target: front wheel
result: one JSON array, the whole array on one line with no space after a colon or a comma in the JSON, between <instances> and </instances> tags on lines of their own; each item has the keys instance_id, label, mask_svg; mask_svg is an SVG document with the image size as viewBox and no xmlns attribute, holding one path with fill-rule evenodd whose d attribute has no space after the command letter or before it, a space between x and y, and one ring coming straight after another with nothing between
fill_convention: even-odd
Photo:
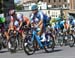
<instances>
[{"instance_id":1,"label":"front wheel","mask_svg":"<svg viewBox=\"0 0 75 58\"><path fill-rule=\"evenodd\" d=\"M31 55L34 54L35 50L34 47L33 42L27 41L24 40L23 44L24 50L27 55Z\"/></svg>"},{"instance_id":2,"label":"front wheel","mask_svg":"<svg viewBox=\"0 0 75 58\"><path fill-rule=\"evenodd\" d=\"M33 46L27 43L23 43L25 44L22 46L24 46L24 50L27 55L31 55L34 54L35 51L34 50Z\"/></svg>"}]
</instances>

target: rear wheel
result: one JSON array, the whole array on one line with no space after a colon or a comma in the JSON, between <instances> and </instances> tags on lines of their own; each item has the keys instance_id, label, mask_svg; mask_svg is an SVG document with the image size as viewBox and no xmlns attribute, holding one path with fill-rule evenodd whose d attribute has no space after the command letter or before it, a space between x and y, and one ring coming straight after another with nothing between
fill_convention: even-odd
<instances>
[{"instance_id":1,"label":"rear wheel","mask_svg":"<svg viewBox=\"0 0 75 58\"><path fill-rule=\"evenodd\" d=\"M5 40L4 38L2 42L3 48L5 48L7 47L7 42L6 37Z\"/></svg>"},{"instance_id":2,"label":"rear wheel","mask_svg":"<svg viewBox=\"0 0 75 58\"><path fill-rule=\"evenodd\" d=\"M70 35L68 41L69 39L68 43L69 41L69 46L72 47L74 46L74 39L72 35Z\"/></svg>"},{"instance_id":3,"label":"rear wheel","mask_svg":"<svg viewBox=\"0 0 75 58\"><path fill-rule=\"evenodd\" d=\"M59 36L58 38L58 42L60 46L63 46L63 36Z\"/></svg>"},{"instance_id":4,"label":"rear wheel","mask_svg":"<svg viewBox=\"0 0 75 58\"><path fill-rule=\"evenodd\" d=\"M45 50L48 54L51 50L54 51L55 46L55 42L53 38L49 35L47 35L47 39L49 40L45 43L46 47L45 45Z\"/></svg>"},{"instance_id":5,"label":"rear wheel","mask_svg":"<svg viewBox=\"0 0 75 58\"><path fill-rule=\"evenodd\" d=\"M8 43L8 48L9 52L13 53L16 52L17 44L16 40L15 39L17 38L11 38L9 42Z\"/></svg>"},{"instance_id":6,"label":"rear wheel","mask_svg":"<svg viewBox=\"0 0 75 58\"><path fill-rule=\"evenodd\" d=\"M53 44L50 46L46 46L44 47L46 52L48 53L52 51L53 52L55 47L55 43L51 43Z\"/></svg>"},{"instance_id":7,"label":"rear wheel","mask_svg":"<svg viewBox=\"0 0 75 58\"><path fill-rule=\"evenodd\" d=\"M66 47L68 44L68 36L66 34L63 38L63 42Z\"/></svg>"},{"instance_id":8,"label":"rear wheel","mask_svg":"<svg viewBox=\"0 0 75 58\"><path fill-rule=\"evenodd\" d=\"M2 44L0 44L0 51L2 48Z\"/></svg>"},{"instance_id":9,"label":"rear wheel","mask_svg":"<svg viewBox=\"0 0 75 58\"><path fill-rule=\"evenodd\" d=\"M2 38L0 38L0 51L2 48Z\"/></svg>"}]
</instances>

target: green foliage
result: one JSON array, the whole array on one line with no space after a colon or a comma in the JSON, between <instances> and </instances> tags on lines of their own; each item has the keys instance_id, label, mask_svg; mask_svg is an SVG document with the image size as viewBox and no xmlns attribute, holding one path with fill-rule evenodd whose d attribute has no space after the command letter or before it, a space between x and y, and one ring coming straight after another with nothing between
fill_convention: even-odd
<instances>
[{"instance_id":1,"label":"green foliage","mask_svg":"<svg viewBox=\"0 0 75 58\"><path fill-rule=\"evenodd\" d=\"M0 0L0 14L3 13L2 1L3 0Z\"/></svg>"},{"instance_id":2,"label":"green foliage","mask_svg":"<svg viewBox=\"0 0 75 58\"><path fill-rule=\"evenodd\" d=\"M16 5L15 3L15 7L17 11L18 11L23 9L23 6L21 5Z\"/></svg>"}]
</instances>

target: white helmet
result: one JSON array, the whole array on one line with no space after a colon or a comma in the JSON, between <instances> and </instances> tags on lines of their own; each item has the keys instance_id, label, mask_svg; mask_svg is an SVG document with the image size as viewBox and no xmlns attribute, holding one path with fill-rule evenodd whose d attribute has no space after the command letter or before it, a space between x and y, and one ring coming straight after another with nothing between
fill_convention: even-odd
<instances>
[{"instance_id":1,"label":"white helmet","mask_svg":"<svg viewBox=\"0 0 75 58\"><path fill-rule=\"evenodd\" d=\"M17 14L17 19L22 20L24 18L22 16L24 15L21 14Z\"/></svg>"}]
</instances>

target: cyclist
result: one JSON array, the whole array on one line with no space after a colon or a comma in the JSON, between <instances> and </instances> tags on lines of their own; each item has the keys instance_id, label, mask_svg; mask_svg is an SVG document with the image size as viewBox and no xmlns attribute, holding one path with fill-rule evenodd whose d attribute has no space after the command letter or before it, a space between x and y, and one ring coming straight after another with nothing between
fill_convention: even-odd
<instances>
[{"instance_id":1,"label":"cyclist","mask_svg":"<svg viewBox=\"0 0 75 58\"><path fill-rule=\"evenodd\" d=\"M31 10L32 8L32 13L30 17L31 19L31 23L38 28L40 28L40 32L38 32L38 35L42 37L44 39L41 40L42 42L46 40L45 35L45 31L44 33L46 25L46 21L48 20L48 16L41 11L38 10L38 6L35 4L36 5L32 5Z\"/></svg>"},{"instance_id":2,"label":"cyclist","mask_svg":"<svg viewBox=\"0 0 75 58\"><path fill-rule=\"evenodd\" d=\"M73 19L71 24L74 29L75 26L75 19Z\"/></svg>"},{"instance_id":3,"label":"cyclist","mask_svg":"<svg viewBox=\"0 0 75 58\"><path fill-rule=\"evenodd\" d=\"M29 18L28 18L22 14L20 14L23 20L22 21L22 26L21 27L26 26L29 27L30 27L30 22ZM21 30L22 30L22 31L22 36L24 40L25 38L25 33L23 32L24 31L26 30L23 30L22 29L22 28L19 29ZM19 16L19 15L18 14L18 16Z\"/></svg>"},{"instance_id":4,"label":"cyclist","mask_svg":"<svg viewBox=\"0 0 75 58\"><path fill-rule=\"evenodd\" d=\"M12 30L17 30L20 34L22 37L22 41L25 37L25 34L24 34L22 29L21 28L24 24L29 25L30 23L29 19L26 17L22 15L24 14L16 14L14 10L12 8L9 12L10 17L10 21L8 27L8 35L9 33L9 31ZM9 35L8 36L8 42L9 40ZM9 44L10 46L10 43ZM21 47L22 47L22 46L21 45Z\"/></svg>"},{"instance_id":5,"label":"cyclist","mask_svg":"<svg viewBox=\"0 0 75 58\"><path fill-rule=\"evenodd\" d=\"M3 32L4 31L5 19L5 18L0 15L0 28L2 31Z\"/></svg>"},{"instance_id":6,"label":"cyclist","mask_svg":"<svg viewBox=\"0 0 75 58\"><path fill-rule=\"evenodd\" d=\"M64 30L63 28L64 32L68 32L69 34L70 24L68 20L67 22L67 18L64 23Z\"/></svg>"},{"instance_id":7,"label":"cyclist","mask_svg":"<svg viewBox=\"0 0 75 58\"><path fill-rule=\"evenodd\" d=\"M24 39L25 38L25 36L24 37L23 30L21 30L21 28L23 25L26 25L29 26L30 23L30 20L27 17L23 16L23 14L16 14L14 10L12 10L13 12L12 14L10 10L10 15L11 15L11 21L10 21L9 30L14 29L14 26L16 30L19 31L21 34L22 35L22 39ZM12 15L13 14L13 15Z\"/></svg>"}]
</instances>

